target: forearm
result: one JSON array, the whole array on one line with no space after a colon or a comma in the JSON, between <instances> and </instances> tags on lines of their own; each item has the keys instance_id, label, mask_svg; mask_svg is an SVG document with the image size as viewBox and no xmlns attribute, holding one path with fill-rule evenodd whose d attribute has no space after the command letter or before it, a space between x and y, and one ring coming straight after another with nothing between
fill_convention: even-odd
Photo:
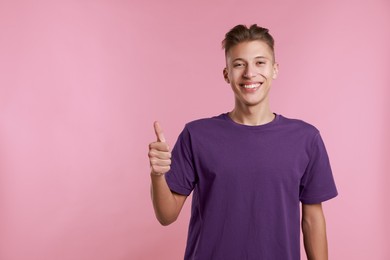
<instances>
[{"instance_id":1,"label":"forearm","mask_svg":"<svg viewBox=\"0 0 390 260\"><path fill-rule=\"evenodd\" d=\"M180 210L177 201L175 197L169 188L164 176L158 176L151 174L151 195L154 209L156 217L161 224L165 226L170 224L176 220L178 216Z\"/></svg>"},{"instance_id":2,"label":"forearm","mask_svg":"<svg viewBox=\"0 0 390 260\"><path fill-rule=\"evenodd\" d=\"M304 245L306 253L308 260L328 260L328 251L326 231L326 225L324 216L322 210L314 216L304 217L302 219L302 228L304 241Z\"/></svg>"}]
</instances>

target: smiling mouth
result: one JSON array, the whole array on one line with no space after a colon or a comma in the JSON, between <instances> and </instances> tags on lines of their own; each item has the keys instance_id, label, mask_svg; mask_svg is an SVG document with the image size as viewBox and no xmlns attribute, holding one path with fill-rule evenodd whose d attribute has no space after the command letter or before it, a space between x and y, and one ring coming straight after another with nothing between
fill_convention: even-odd
<instances>
[{"instance_id":1,"label":"smiling mouth","mask_svg":"<svg viewBox=\"0 0 390 260\"><path fill-rule=\"evenodd\" d=\"M259 87L263 84L261 83L255 83L251 84L239 84L240 86L246 89L254 89Z\"/></svg>"}]
</instances>

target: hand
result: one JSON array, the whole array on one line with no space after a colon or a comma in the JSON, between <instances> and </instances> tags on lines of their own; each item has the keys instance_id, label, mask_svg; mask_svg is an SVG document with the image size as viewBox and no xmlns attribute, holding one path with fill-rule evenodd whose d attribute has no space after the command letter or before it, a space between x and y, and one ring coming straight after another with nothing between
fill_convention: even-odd
<instances>
[{"instance_id":1,"label":"hand","mask_svg":"<svg viewBox=\"0 0 390 260\"><path fill-rule=\"evenodd\" d=\"M162 130L160 124L156 121L154 124L154 128L157 139L157 141L149 144L149 152L148 154L150 162L151 170L151 174L156 175L163 175L170 170L171 160L171 154L170 149L166 141Z\"/></svg>"}]
</instances>

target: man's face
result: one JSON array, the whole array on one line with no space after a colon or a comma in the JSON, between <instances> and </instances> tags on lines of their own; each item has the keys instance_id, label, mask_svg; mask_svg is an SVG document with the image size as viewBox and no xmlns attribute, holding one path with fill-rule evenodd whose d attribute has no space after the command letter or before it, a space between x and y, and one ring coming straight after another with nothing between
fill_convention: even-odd
<instances>
[{"instance_id":1,"label":"man's face","mask_svg":"<svg viewBox=\"0 0 390 260\"><path fill-rule=\"evenodd\" d=\"M273 55L272 51L268 45L262 41L257 40L255 41L243 42L231 48L226 55L226 67L223 72L225 80L230 84L234 92L236 100L236 105L251 106L255 106L263 103L268 100L268 95L273 79L277 78L278 66L274 61Z\"/></svg>"}]
</instances>

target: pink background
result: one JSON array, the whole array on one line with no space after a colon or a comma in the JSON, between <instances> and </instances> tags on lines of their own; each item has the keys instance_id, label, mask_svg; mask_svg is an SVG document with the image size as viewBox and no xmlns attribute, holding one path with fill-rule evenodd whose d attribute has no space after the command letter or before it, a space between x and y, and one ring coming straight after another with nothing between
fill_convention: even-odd
<instances>
[{"instance_id":1,"label":"pink background","mask_svg":"<svg viewBox=\"0 0 390 260\"><path fill-rule=\"evenodd\" d=\"M340 195L323 206L327 217L330 259L390 259L388 242L390 210L389 195L390 139L389 135L390 37L390 2L386 0L333 1L235 1L231 0L197 1L112 1L0 1L0 260L35 260L50 259L61 260L182 259L189 215L189 200L178 221L171 226L161 227L155 219L150 200L149 183L148 144L155 139L152 126L154 119L160 121L168 141L172 147L185 122L230 111L233 105L233 95L222 77L224 57L220 44L225 32L238 23L250 24L255 23L269 28L276 39L276 53L280 66L279 78L273 83L272 98L273 110L286 116L304 119L320 128L328 149Z\"/></svg>"}]
</instances>

